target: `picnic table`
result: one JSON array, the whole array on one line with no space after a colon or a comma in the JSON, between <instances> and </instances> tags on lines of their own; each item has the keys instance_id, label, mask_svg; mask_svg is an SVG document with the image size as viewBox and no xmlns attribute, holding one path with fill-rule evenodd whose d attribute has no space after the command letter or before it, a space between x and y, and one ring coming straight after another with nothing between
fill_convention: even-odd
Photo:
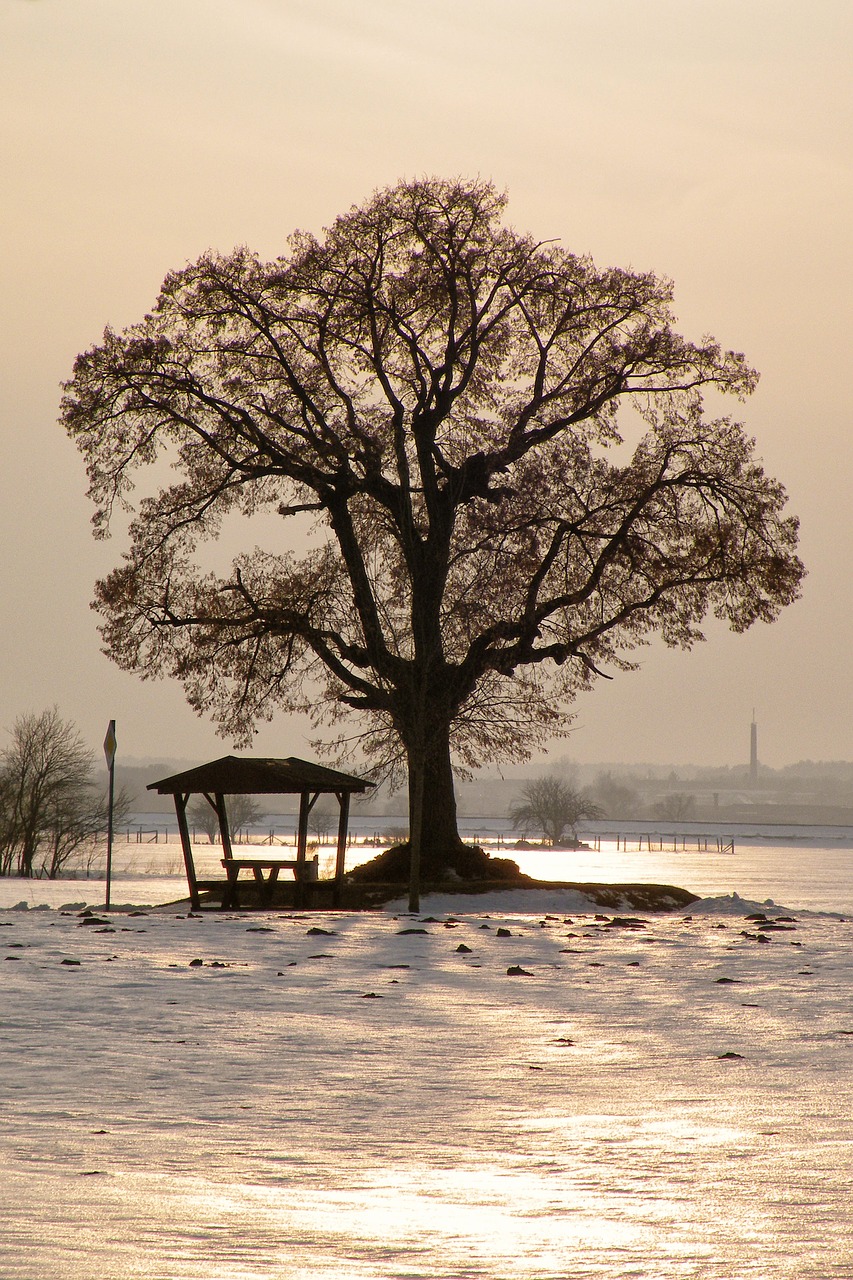
<instances>
[{"instance_id":1,"label":"picnic table","mask_svg":"<svg viewBox=\"0 0 853 1280\"><path fill-rule=\"evenodd\" d=\"M291 870L298 885L316 879L316 859L301 861L297 859L245 858L226 857L221 860L226 873L227 884L223 891L221 905L223 909L239 909L238 880L242 872L251 872L259 891L260 905L266 905L271 899L280 871Z\"/></svg>"},{"instance_id":2,"label":"picnic table","mask_svg":"<svg viewBox=\"0 0 853 1280\"><path fill-rule=\"evenodd\" d=\"M236 908L239 901L238 882L242 872L251 873L263 905L270 901L281 870L293 871L297 906L303 906L306 884L320 889L331 885L334 903L339 901L344 881L348 815L351 795L364 792L375 784L367 780L294 757L280 759L227 756L147 785L149 790L174 797L192 911L200 910L200 889L222 890L222 906ZM251 857L234 858L225 797L236 795L298 795L299 805L295 860ZM186 806L192 795L203 795L216 814L224 855L225 881L202 881L197 878ZM335 795L339 805L339 815L334 880L317 882L315 861L307 858L308 821L312 807L321 795Z\"/></svg>"}]
</instances>

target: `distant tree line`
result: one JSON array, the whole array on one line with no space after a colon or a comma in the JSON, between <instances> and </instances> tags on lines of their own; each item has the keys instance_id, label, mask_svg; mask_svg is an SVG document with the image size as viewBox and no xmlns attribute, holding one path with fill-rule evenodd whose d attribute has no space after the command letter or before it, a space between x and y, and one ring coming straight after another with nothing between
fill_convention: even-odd
<instances>
[{"instance_id":1,"label":"distant tree line","mask_svg":"<svg viewBox=\"0 0 853 1280\"><path fill-rule=\"evenodd\" d=\"M665 822L735 820L740 816L768 821L850 822L853 811L853 764L846 762L803 762L777 769L760 764L757 782L752 780L747 766L720 767L616 766L593 774L591 767L562 763L538 780L518 782L519 794L511 803L499 806L524 833L538 836L551 844L560 842L564 831L571 831L573 840L577 838L577 822L595 817L611 821L636 820ZM488 813L489 794L480 799ZM563 823L558 835L554 835L554 823Z\"/></svg>"},{"instance_id":2,"label":"distant tree line","mask_svg":"<svg viewBox=\"0 0 853 1280\"><path fill-rule=\"evenodd\" d=\"M97 837L106 831L108 815L106 796L99 791L95 778L95 757L71 722L62 719L56 707L39 713L19 716L10 733L10 741L0 753L0 875L56 879L78 856L95 851ZM114 820L123 822L130 808L130 796L121 789L115 799Z\"/></svg>"}]
</instances>

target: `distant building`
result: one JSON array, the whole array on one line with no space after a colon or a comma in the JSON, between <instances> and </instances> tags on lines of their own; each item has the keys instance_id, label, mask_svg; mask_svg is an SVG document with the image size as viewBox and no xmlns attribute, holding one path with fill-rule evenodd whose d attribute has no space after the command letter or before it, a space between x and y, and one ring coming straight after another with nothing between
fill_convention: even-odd
<instances>
[{"instance_id":1,"label":"distant building","mask_svg":"<svg viewBox=\"0 0 853 1280\"><path fill-rule=\"evenodd\" d=\"M758 770L757 725L753 711L753 717L751 725L750 740L750 764L749 775L750 785L753 787L757 786L758 780Z\"/></svg>"}]
</instances>

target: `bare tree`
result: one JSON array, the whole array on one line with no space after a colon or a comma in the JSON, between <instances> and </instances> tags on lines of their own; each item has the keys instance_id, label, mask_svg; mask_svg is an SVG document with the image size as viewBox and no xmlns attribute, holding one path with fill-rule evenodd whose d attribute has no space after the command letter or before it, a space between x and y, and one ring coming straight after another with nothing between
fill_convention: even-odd
<instances>
[{"instance_id":1,"label":"bare tree","mask_svg":"<svg viewBox=\"0 0 853 1280\"><path fill-rule=\"evenodd\" d=\"M329 801L320 798L312 806L308 818L308 828L320 843L327 837L333 825L335 816L333 808Z\"/></svg>"},{"instance_id":2,"label":"bare tree","mask_svg":"<svg viewBox=\"0 0 853 1280\"><path fill-rule=\"evenodd\" d=\"M252 796L244 795L233 795L226 798L226 809L229 820L229 830L232 837L236 838L237 833L246 828L261 822L266 815L257 802Z\"/></svg>"},{"instance_id":3,"label":"bare tree","mask_svg":"<svg viewBox=\"0 0 853 1280\"><path fill-rule=\"evenodd\" d=\"M245 827L261 821L265 815L257 803L251 796L237 795L230 795L225 798L225 802L230 834L233 838L238 831ZM187 814L190 824L201 829L208 837L209 843L216 843L220 837L218 816L215 809L204 797L200 797L188 807Z\"/></svg>"},{"instance_id":4,"label":"bare tree","mask_svg":"<svg viewBox=\"0 0 853 1280\"><path fill-rule=\"evenodd\" d=\"M75 854L107 829L107 798L98 793L94 777L94 753L86 747L72 723L63 720L55 707L42 713L20 716L12 729L11 742L0 754L0 874L56 878ZM120 822L129 809L129 797L122 788L115 798L114 813Z\"/></svg>"},{"instance_id":5,"label":"bare tree","mask_svg":"<svg viewBox=\"0 0 853 1280\"><path fill-rule=\"evenodd\" d=\"M187 808L187 817L190 827L199 829L206 835L210 844L216 843L220 837L218 816L213 806L203 797L199 797L191 802Z\"/></svg>"},{"instance_id":6,"label":"bare tree","mask_svg":"<svg viewBox=\"0 0 853 1280\"><path fill-rule=\"evenodd\" d=\"M514 828L526 830L534 829L542 832L547 842L552 846L560 844L567 827L571 832L572 842L578 844L578 823L586 819L593 819L601 816L601 810L587 792L579 790L567 781L552 777L544 777L527 783L521 793L521 799L511 806L510 813Z\"/></svg>"},{"instance_id":7,"label":"bare tree","mask_svg":"<svg viewBox=\"0 0 853 1280\"><path fill-rule=\"evenodd\" d=\"M611 772L607 771L598 774L590 790L590 794L600 808L602 817L623 819L636 817L640 801L637 790L625 780L613 776Z\"/></svg>"},{"instance_id":8,"label":"bare tree","mask_svg":"<svg viewBox=\"0 0 853 1280\"><path fill-rule=\"evenodd\" d=\"M115 512L132 513L124 562L95 587L107 651L123 669L182 680L191 705L243 743L279 709L306 712L322 725L354 714L359 745L378 772L408 771L411 832L432 872L461 859L451 761L459 768L518 759L568 725L567 707L596 677L631 667L632 652L654 634L685 649L702 638L701 621L711 611L739 630L773 618L798 595L797 523L784 515L785 492L765 474L741 425L703 414L703 388L745 397L757 381L742 355L681 337L673 327L670 283L653 275L601 268L551 242L538 242L503 225L504 198L487 182L426 180L398 184L339 218L321 239L298 232L285 256L266 264L244 248L223 257L212 253L168 276L151 315L79 357L64 400L64 424L87 459L96 535L107 537ZM245 550L223 575L203 553L226 519L240 514L251 548L254 518L270 512L283 522L272 549ZM618 409L629 402L647 430L630 457L621 444ZM166 462L178 479L160 488Z\"/></svg>"},{"instance_id":9,"label":"bare tree","mask_svg":"<svg viewBox=\"0 0 853 1280\"><path fill-rule=\"evenodd\" d=\"M653 805L653 816L658 819L677 821L685 820L691 818L695 812L695 795L683 792L673 792L664 796Z\"/></svg>"}]
</instances>

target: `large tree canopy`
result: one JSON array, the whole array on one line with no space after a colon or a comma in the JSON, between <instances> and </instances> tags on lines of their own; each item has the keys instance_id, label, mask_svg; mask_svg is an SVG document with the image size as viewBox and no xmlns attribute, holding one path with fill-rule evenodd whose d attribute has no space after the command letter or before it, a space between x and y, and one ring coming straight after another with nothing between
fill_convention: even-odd
<instances>
[{"instance_id":1,"label":"large tree canopy","mask_svg":"<svg viewBox=\"0 0 853 1280\"><path fill-rule=\"evenodd\" d=\"M153 312L121 335L107 329L102 344L79 357L64 402L64 422L86 457L100 537L119 508L131 512L125 560L95 589L107 651L123 669L181 679L191 704L239 741L278 709L305 711L327 721L355 712L364 749L377 765L408 764L411 795L428 795L427 857L456 839L450 752L464 765L520 757L567 722L567 706L597 675L629 665L632 651L653 633L682 648L701 638L701 620L711 611L739 630L773 617L798 594L797 528L779 483L766 476L741 425L703 414L703 388L747 396L757 379L741 355L681 337L673 327L670 284L653 275L598 267L554 243L540 243L503 225L504 198L484 181L399 183L339 218L321 239L298 232L284 257L267 264L245 249L204 258L167 278ZM227 515L277 512L283 522L276 544L245 551L223 576L202 553ZM620 436L619 409L630 402L645 431L631 456ZM163 484L163 461L174 469L174 482Z\"/></svg>"}]
</instances>

